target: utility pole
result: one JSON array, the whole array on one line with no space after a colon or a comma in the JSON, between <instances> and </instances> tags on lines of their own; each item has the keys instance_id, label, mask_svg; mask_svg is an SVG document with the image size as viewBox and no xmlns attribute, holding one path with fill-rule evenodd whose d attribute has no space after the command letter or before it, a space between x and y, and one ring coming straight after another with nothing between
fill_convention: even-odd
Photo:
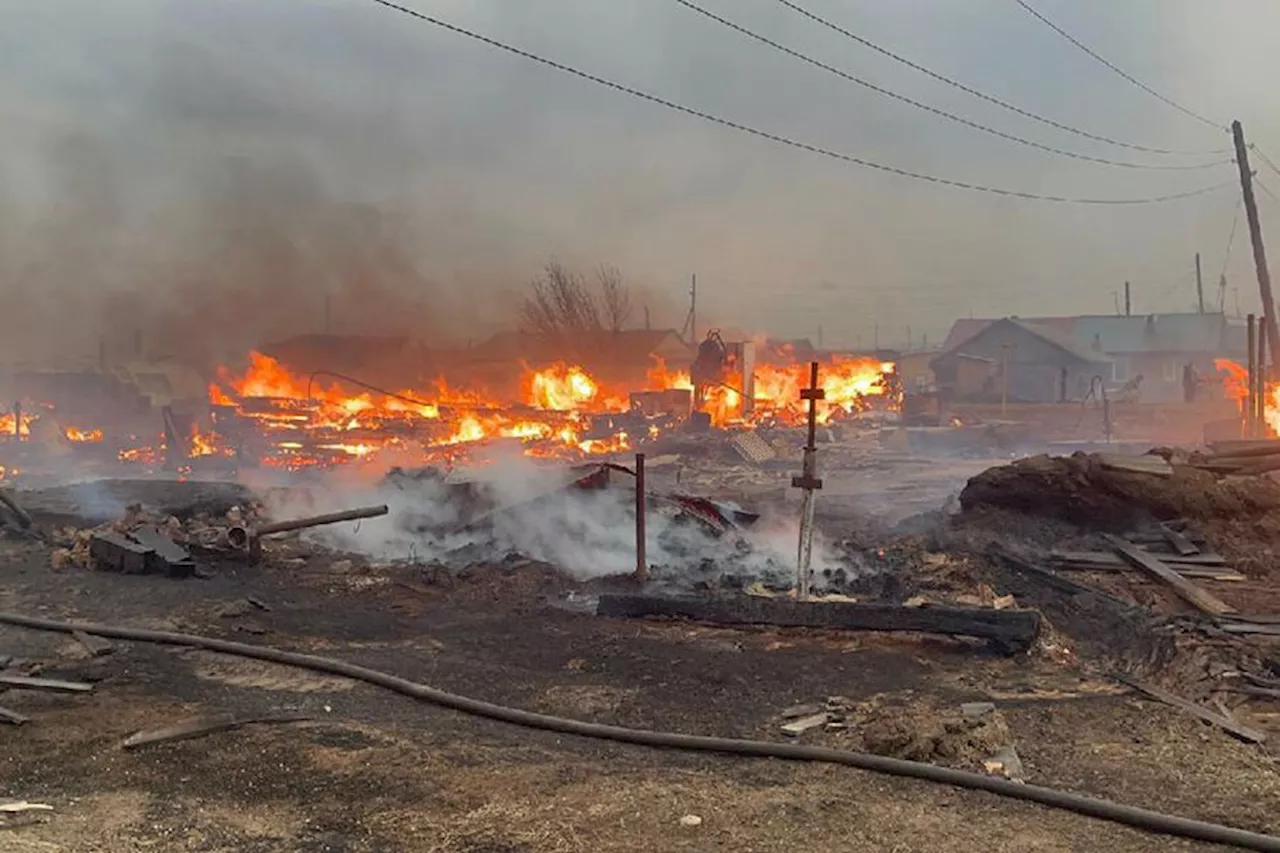
<instances>
[{"instance_id":1,"label":"utility pole","mask_svg":"<svg viewBox=\"0 0 1280 853\"><path fill-rule=\"evenodd\" d=\"M1225 294L1228 286L1225 274L1221 274L1219 282L1218 313L1225 314Z\"/></svg>"},{"instance_id":2,"label":"utility pole","mask_svg":"<svg viewBox=\"0 0 1280 853\"><path fill-rule=\"evenodd\" d=\"M802 474L791 479L792 487L802 489L804 493L798 548L797 573L797 600L808 600L811 590L811 565L815 512L816 491L822 489L823 481L817 476L816 457L816 409L818 401L825 399L825 391L819 384L819 362L810 362L810 387L801 390L800 398L808 404L807 423L807 443L803 449Z\"/></svg>"},{"instance_id":3,"label":"utility pole","mask_svg":"<svg viewBox=\"0 0 1280 853\"><path fill-rule=\"evenodd\" d=\"M1002 383L1001 406L1001 412L1002 418L1007 416L1007 412L1009 381L1008 371L1009 367L1009 351L1016 345L1009 343L1005 343L1001 345L1002 353L1002 362L1001 375Z\"/></svg>"},{"instance_id":4,"label":"utility pole","mask_svg":"<svg viewBox=\"0 0 1280 853\"><path fill-rule=\"evenodd\" d=\"M1201 262L1201 256L1198 251L1195 255L1195 261L1196 283L1198 302L1198 313L1202 314L1205 313Z\"/></svg>"},{"instance_id":5,"label":"utility pole","mask_svg":"<svg viewBox=\"0 0 1280 853\"><path fill-rule=\"evenodd\" d=\"M1247 147L1241 123L1237 120L1232 122L1232 132L1243 197L1249 228L1254 260L1263 308L1267 342L1271 350L1271 363L1280 362L1276 355L1276 347L1280 338L1271 286L1271 282L1252 182L1252 172L1249 164Z\"/></svg>"},{"instance_id":6,"label":"utility pole","mask_svg":"<svg viewBox=\"0 0 1280 853\"><path fill-rule=\"evenodd\" d=\"M1131 316L1131 293L1130 282L1126 281L1124 284L1124 312L1125 316Z\"/></svg>"},{"instance_id":7,"label":"utility pole","mask_svg":"<svg viewBox=\"0 0 1280 853\"><path fill-rule=\"evenodd\" d=\"M1113 290L1113 298L1115 314L1118 316L1121 312L1120 313L1119 296L1118 291Z\"/></svg>"},{"instance_id":8,"label":"utility pole","mask_svg":"<svg viewBox=\"0 0 1280 853\"><path fill-rule=\"evenodd\" d=\"M691 344L698 345L697 330L697 278L696 273L691 276L691 285L690 332Z\"/></svg>"}]
</instances>

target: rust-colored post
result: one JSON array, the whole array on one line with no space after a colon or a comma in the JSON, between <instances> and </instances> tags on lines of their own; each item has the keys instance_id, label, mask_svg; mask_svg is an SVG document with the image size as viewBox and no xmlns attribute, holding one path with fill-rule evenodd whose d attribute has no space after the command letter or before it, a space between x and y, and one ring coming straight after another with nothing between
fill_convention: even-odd
<instances>
[{"instance_id":1,"label":"rust-colored post","mask_svg":"<svg viewBox=\"0 0 1280 853\"><path fill-rule=\"evenodd\" d=\"M1246 319L1247 339L1247 390L1244 413L1243 433L1245 438L1256 438L1256 422L1257 406L1255 397L1256 391L1256 345L1257 341L1256 330L1256 319L1254 314L1248 314Z\"/></svg>"},{"instance_id":2,"label":"rust-colored post","mask_svg":"<svg viewBox=\"0 0 1280 853\"><path fill-rule=\"evenodd\" d=\"M808 402L808 441L803 451L802 475L792 478L792 486L804 490L805 494L800 527L797 568L797 596L799 600L807 599L810 594L811 579L810 574L816 491L822 488L822 481L816 475L816 403L825 398L825 392L819 385L819 362L810 362L810 387L801 390L801 399Z\"/></svg>"},{"instance_id":3,"label":"rust-colored post","mask_svg":"<svg viewBox=\"0 0 1280 853\"><path fill-rule=\"evenodd\" d=\"M646 497L645 474L645 453L637 453L635 459L636 488L635 499L636 529L636 565L635 576L638 581L643 582L647 581L648 571L646 549Z\"/></svg>"},{"instance_id":4,"label":"rust-colored post","mask_svg":"<svg viewBox=\"0 0 1280 853\"><path fill-rule=\"evenodd\" d=\"M1267 438L1269 433L1269 427L1266 415L1268 395L1268 386L1270 374L1267 356L1268 351L1267 328L1266 323L1259 323L1257 334L1257 354L1255 368L1255 402L1256 406L1255 421L1259 438Z\"/></svg>"}]
</instances>

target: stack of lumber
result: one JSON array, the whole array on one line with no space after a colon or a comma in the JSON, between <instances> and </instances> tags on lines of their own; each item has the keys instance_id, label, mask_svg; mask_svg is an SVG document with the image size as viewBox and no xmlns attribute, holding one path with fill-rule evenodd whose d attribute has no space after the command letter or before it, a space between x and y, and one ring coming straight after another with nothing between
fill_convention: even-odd
<instances>
[{"instance_id":1,"label":"stack of lumber","mask_svg":"<svg viewBox=\"0 0 1280 853\"><path fill-rule=\"evenodd\" d=\"M1280 470L1280 439L1265 439L1263 440L1234 440L1217 442L1210 445L1210 453L1204 455L1202 459L1192 464L1199 468L1221 474L1252 476Z\"/></svg>"}]
</instances>

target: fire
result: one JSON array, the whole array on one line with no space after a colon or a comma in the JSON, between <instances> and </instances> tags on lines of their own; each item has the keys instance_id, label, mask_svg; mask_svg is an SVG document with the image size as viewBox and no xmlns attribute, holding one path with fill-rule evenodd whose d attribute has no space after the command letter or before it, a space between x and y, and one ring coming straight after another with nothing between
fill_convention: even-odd
<instances>
[{"instance_id":1,"label":"fire","mask_svg":"<svg viewBox=\"0 0 1280 853\"><path fill-rule=\"evenodd\" d=\"M527 403L535 408L553 411L569 411L590 406L600 393L599 387L586 371L580 367L557 363L543 370L529 372L527 380Z\"/></svg>"},{"instance_id":2,"label":"fire","mask_svg":"<svg viewBox=\"0 0 1280 853\"><path fill-rule=\"evenodd\" d=\"M1222 375L1224 393L1230 399L1234 399L1243 413L1249 396L1248 382L1249 376L1247 368L1229 359L1215 359L1214 366ZM1280 384L1268 383L1265 394L1264 413L1268 429L1271 434L1280 434Z\"/></svg>"},{"instance_id":3,"label":"fire","mask_svg":"<svg viewBox=\"0 0 1280 853\"><path fill-rule=\"evenodd\" d=\"M97 443L103 441L103 431L99 429L85 430L74 427L66 427L63 432L65 437L70 441L76 443Z\"/></svg>"},{"instance_id":4,"label":"fire","mask_svg":"<svg viewBox=\"0 0 1280 853\"><path fill-rule=\"evenodd\" d=\"M23 411L18 419L13 412L7 412L0 414L0 437L29 436L31 422L36 419L34 414Z\"/></svg>"}]
</instances>

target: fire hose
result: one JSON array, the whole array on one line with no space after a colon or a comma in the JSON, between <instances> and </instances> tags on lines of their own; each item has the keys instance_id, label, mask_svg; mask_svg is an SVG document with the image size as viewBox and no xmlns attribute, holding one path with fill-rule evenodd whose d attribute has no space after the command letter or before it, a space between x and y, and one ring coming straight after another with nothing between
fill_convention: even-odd
<instances>
[{"instance_id":1,"label":"fire hose","mask_svg":"<svg viewBox=\"0 0 1280 853\"><path fill-rule=\"evenodd\" d=\"M831 763L986 792L1069 811L1154 832L1270 853L1280 853L1280 837L1166 814L1091 797L945 767L865 753L812 746L637 729L581 721L516 709L455 694L383 672L336 659L195 635L90 623L67 622L0 612L0 623L31 629L66 633L79 632L113 639L194 648L311 670L364 682L416 699L460 712L528 728L644 746L792 761Z\"/></svg>"}]
</instances>

